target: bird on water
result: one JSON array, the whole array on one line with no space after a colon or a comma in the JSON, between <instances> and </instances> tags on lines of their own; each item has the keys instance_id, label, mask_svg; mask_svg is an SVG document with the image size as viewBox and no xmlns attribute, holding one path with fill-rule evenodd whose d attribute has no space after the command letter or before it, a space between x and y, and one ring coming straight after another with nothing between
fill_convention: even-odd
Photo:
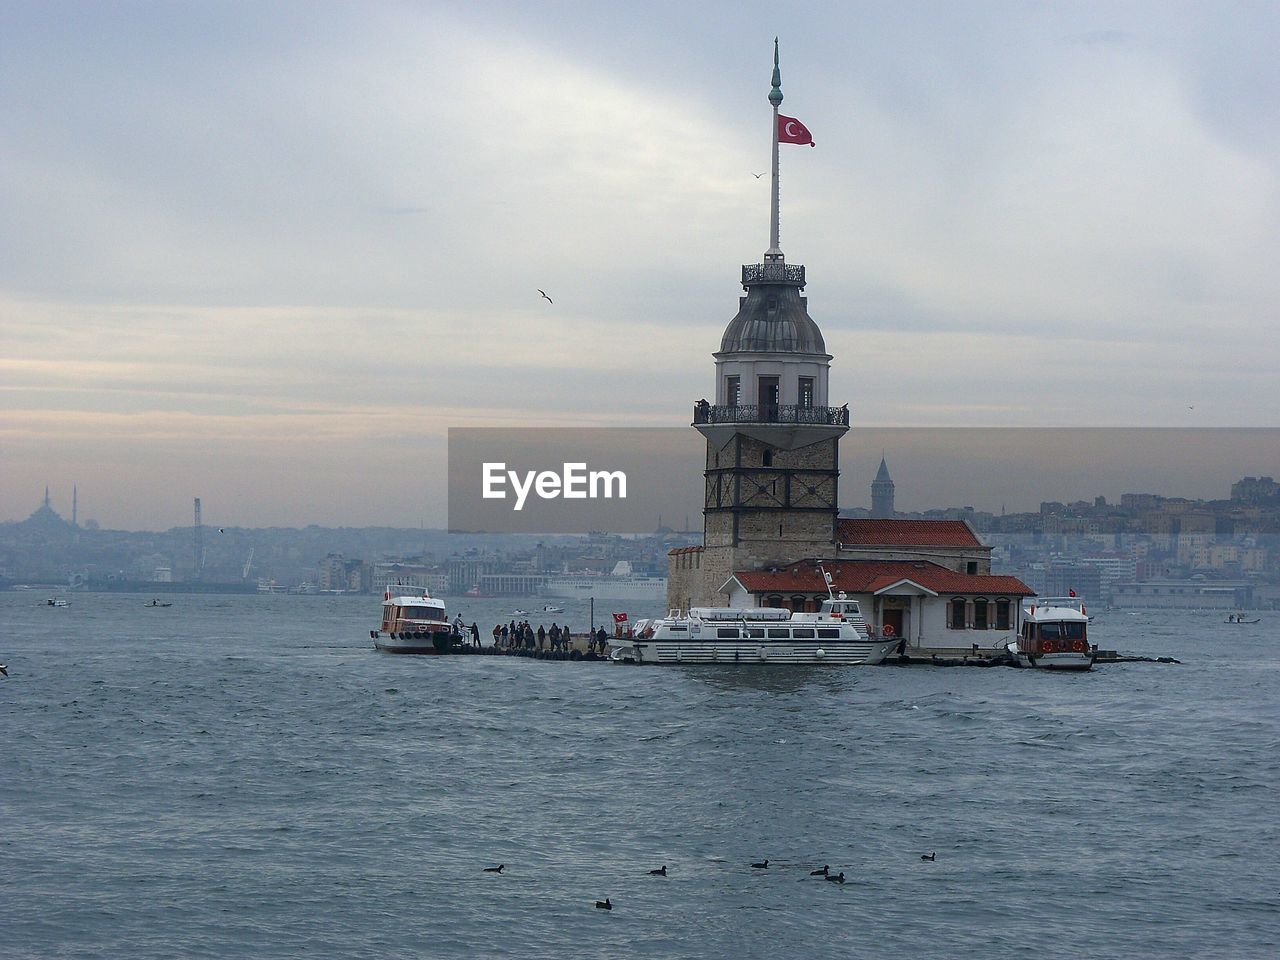
<instances>
[{"instance_id":1,"label":"bird on water","mask_svg":"<svg viewBox=\"0 0 1280 960\"><path fill-rule=\"evenodd\" d=\"M8 676L7 671L7 666L3 664L0 664L0 674L6 677Z\"/></svg>"},{"instance_id":2,"label":"bird on water","mask_svg":"<svg viewBox=\"0 0 1280 960\"><path fill-rule=\"evenodd\" d=\"M926 855L921 855L920 859L923 861L932 862L936 860L936 851Z\"/></svg>"},{"instance_id":3,"label":"bird on water","mask_svg":"<svg viewBox=\"0 0 1280 960\"><path fill-rule=\"evenodd\" d=\"M600 909L609 910L613 909L610 899L608 897L603 901L595 901L595 907Z\"/></svg>"},{"instance_id":4,"label":"bird on water","mask_svg":"<svg viewBox=\"0 0 1280 960\"><path fill-rule=\"evenodd\" d=\"M502 873L505 867L505 864L501 864L496 867L487 867L483 869L483 872Z\"/></svg>"},{"instance_id":5,"label":"bird on water","mask_svg":"<svg viewBox=\"0 0 1280 960\"><path fill-rule=\"evenodd\" d=\"M656 876L667 876L667 869L665 864L661 868L652 870L649 871L649 875Z\"/></svg>"},{"instance_id":6,"label":"bird on water","mask_svg":"<svg viewBox=\"0 0 1280 960\"><path fill-rule=\"evenodd\" d=\"M845 881L845 877L843 871L838 874L829 874L825 876L825 880L832 882L843 884Z\"/></svg>"},{"instance_id":7,"label":"bird on water","mask_svg":"<svg viewBox=\"0 0 1280 960\"><path fill-rule=\"evenodd\" d=\"M821 876L825 877L829 876L829 865L825 865L821 868L810 872L809 876Z\"/></svg>"},{"instance_id":8,"label":"bird on water","mask_svg":"<svg viewBox=\"0 0 1280 960\"><path fill-rule=\"evenodd\" d=\"M542 289L537 289L542 298L546 299L550 303L555 303Z\"/></svg>"},{"instance_id":9,"label":"bird on water","mask_svg":"<svg viewBox=\"0 0 1280 960\"><path fill-rule=\"evenodd\" d=\"M769 864L768 858L760 862L751 863L751 867L757 869L767 869Z\"/></svg>"}]
</instances>

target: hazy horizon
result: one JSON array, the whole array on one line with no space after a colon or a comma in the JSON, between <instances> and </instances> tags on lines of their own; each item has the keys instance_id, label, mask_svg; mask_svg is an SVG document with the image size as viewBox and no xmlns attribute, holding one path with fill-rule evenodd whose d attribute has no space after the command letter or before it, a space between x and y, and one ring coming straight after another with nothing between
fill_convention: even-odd
<instances>
[{"instance_id":1,"label":"hazy horizon","mask_svg":"<svg viewBox=\"0 0 1280 960\"><path fill-rule=\"evenodd\" d=\"M207 521L242 526L443 526L445 431L450 427L686 427L692 402L713 392L713 352L737 304L739 265L760 260L767 238L772 38L780 36L784 111L811 129L817 147L782 147L781 244L789 261L807 265L809 306L833 356L830 398L853 409L845 500L865 502L860 472L880 459L869 428L974 426L1272 427L1280 401L1275 306L1280 300L1280 141L1273 123L1280 97L1280 6L1263 4L1003 3L647 5L611 8L580 2L459 7L442 3L213 5L62 3L0 5L0 105L7 133L0 155L0 518L25 519L49 486L63 515L78 484L81 517L120 530L187 526L198 495ZM1237 473L1280 473L1273 450ZM894 470L903 509L916 502Z\"/></svg>"}]
</instances>

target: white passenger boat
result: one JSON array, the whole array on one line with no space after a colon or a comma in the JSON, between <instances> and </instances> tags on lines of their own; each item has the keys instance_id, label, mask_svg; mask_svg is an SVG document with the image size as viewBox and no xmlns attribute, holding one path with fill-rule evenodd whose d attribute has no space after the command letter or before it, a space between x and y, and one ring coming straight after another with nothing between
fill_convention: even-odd
<instances>
[{"instance_id":1,"label":"white passenger boat","mask_svg":"<svg viewBox=\"0 0 1280 960\"><path fill-rule=\"evenodd\" d=\"M444 654L449 652L453 641L454 631L447 619L444 601L429 596L425 590L419 595L393 596L389 588L384 594L382 606L382 619L378 630L371 630L370 634L378 650L391 653L418 654Z\"/></svg>"},{"instance_id":2,"label":"white passenger boat","mask_svg":"<svg viewBox=\"0 0 1280 960\"><path fill-rule=\"evenodd\" d=\"M796 613L784 608L692 608L686 616L674 611L665 618L638 620L632 636L611 639L611 658L614 662L644 664L821 664L844 665L878 664L899 644L899 638L870 638L857 602L841 594L825 599L817 613Z\"/></svg>"},{"instance_id":3,"label":"white passenger boat","mask_svg":"<svg viewBox=\"0 0 1280 960\"><path fill-rule=\"evenodd\" d=\"M1067 670L1090 670L1097 652L1088 640L1088 621L1083 600L1078 597L1038 597L1025 599L1023 604L1021 632L1016 643L1016 654L1021 665L1044 669Z\"/></svg>"}]
</instances>

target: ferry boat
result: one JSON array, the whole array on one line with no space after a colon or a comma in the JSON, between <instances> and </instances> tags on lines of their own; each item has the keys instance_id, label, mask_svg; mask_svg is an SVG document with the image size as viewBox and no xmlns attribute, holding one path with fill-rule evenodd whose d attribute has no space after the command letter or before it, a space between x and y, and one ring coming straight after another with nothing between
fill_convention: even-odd
<instances>
[{"instance_id":1,"label":"ferry boat","mask_svg":"<svg viewBox=\"0 0 1280 960\"><path fill-rule=\"evenodd\" d=\"M419 595L406 595L394 596L389 588L384 593L381 624L378 630L371 630L370 635L378 650L391 653L416 654L444 654L449 652L452 641L453 629L446 616L444 601L429 596L425 590Z\"/></svg>"},{"instance_id":2,"label":"ferry boat","mask_svg":"<svg viewBox=\"0 0 1280 960\"><path fill-rule=\"evenodd\" d=\"M595 574L585 574L554 576L548 578L543 585L543 592L548 596L559 599L575 599L602 598L652 602L665 600L667 589L667 578L634 574L630 561L618 561L609 575Z\"/></svg>"},{"instance_id":3,"label":"ferry boat","mask_svg":"<svg viewBox=\"0 0 1280 960\"><path fill-rule=\"evenodd\" d=\"M686 616L674 610L665 618L638 620L631 636L611 639L611 660L621 663L652 664L754 664L764 665L803 664L864 665L878 664L899 644L899 637L870 638L857 601L840 594L824 600L818 613L799 613L783 608L691 608Z\"/></svg>"},{"instance_id":4,"label":"ferry boat","mask_svg":"<svg viewBox=\"0 0 1280 960\"><path fill-rule=\"evenodd\" d=\"M1023 603L1021 632L1016 642L1016 655L1021 665L1044 669L1065 670L1089 670L1093 665L1097 650L1090 645L1088 637L1088 619L1083 600L1077 596L1027 598Z\"/></svg>"}]
</instances>

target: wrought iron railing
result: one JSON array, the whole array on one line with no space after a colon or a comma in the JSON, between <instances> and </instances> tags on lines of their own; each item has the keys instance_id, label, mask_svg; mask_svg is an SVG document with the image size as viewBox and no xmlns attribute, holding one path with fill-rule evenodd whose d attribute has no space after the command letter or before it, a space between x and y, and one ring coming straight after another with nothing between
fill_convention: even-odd
<instances>
[{"instance_id":1,"label":"wrought iron railing","mask_svg":"<svg viewBox=\"0 0 1280 960\"><path fill-rule=\"evenodd\" d=\"M849 423L849 410L847 405L840 407L820 407L797 405L765 404L759 405L714 405L704 402L694 404L694 424L766 423L832 425L848 427Z\"/></svg>"},{"instance_id":2,"label":"wrought iron railing","mask_svg":"<svg viewBox=\"0 0 1280 960\"><path fill-rule=\"evenodd\" d=\"M747 264L742 266L742 284L775 282L780 283L792 283L801 287L805 287L805 265L773 262Z\"/></svg>"}]
</instances>

